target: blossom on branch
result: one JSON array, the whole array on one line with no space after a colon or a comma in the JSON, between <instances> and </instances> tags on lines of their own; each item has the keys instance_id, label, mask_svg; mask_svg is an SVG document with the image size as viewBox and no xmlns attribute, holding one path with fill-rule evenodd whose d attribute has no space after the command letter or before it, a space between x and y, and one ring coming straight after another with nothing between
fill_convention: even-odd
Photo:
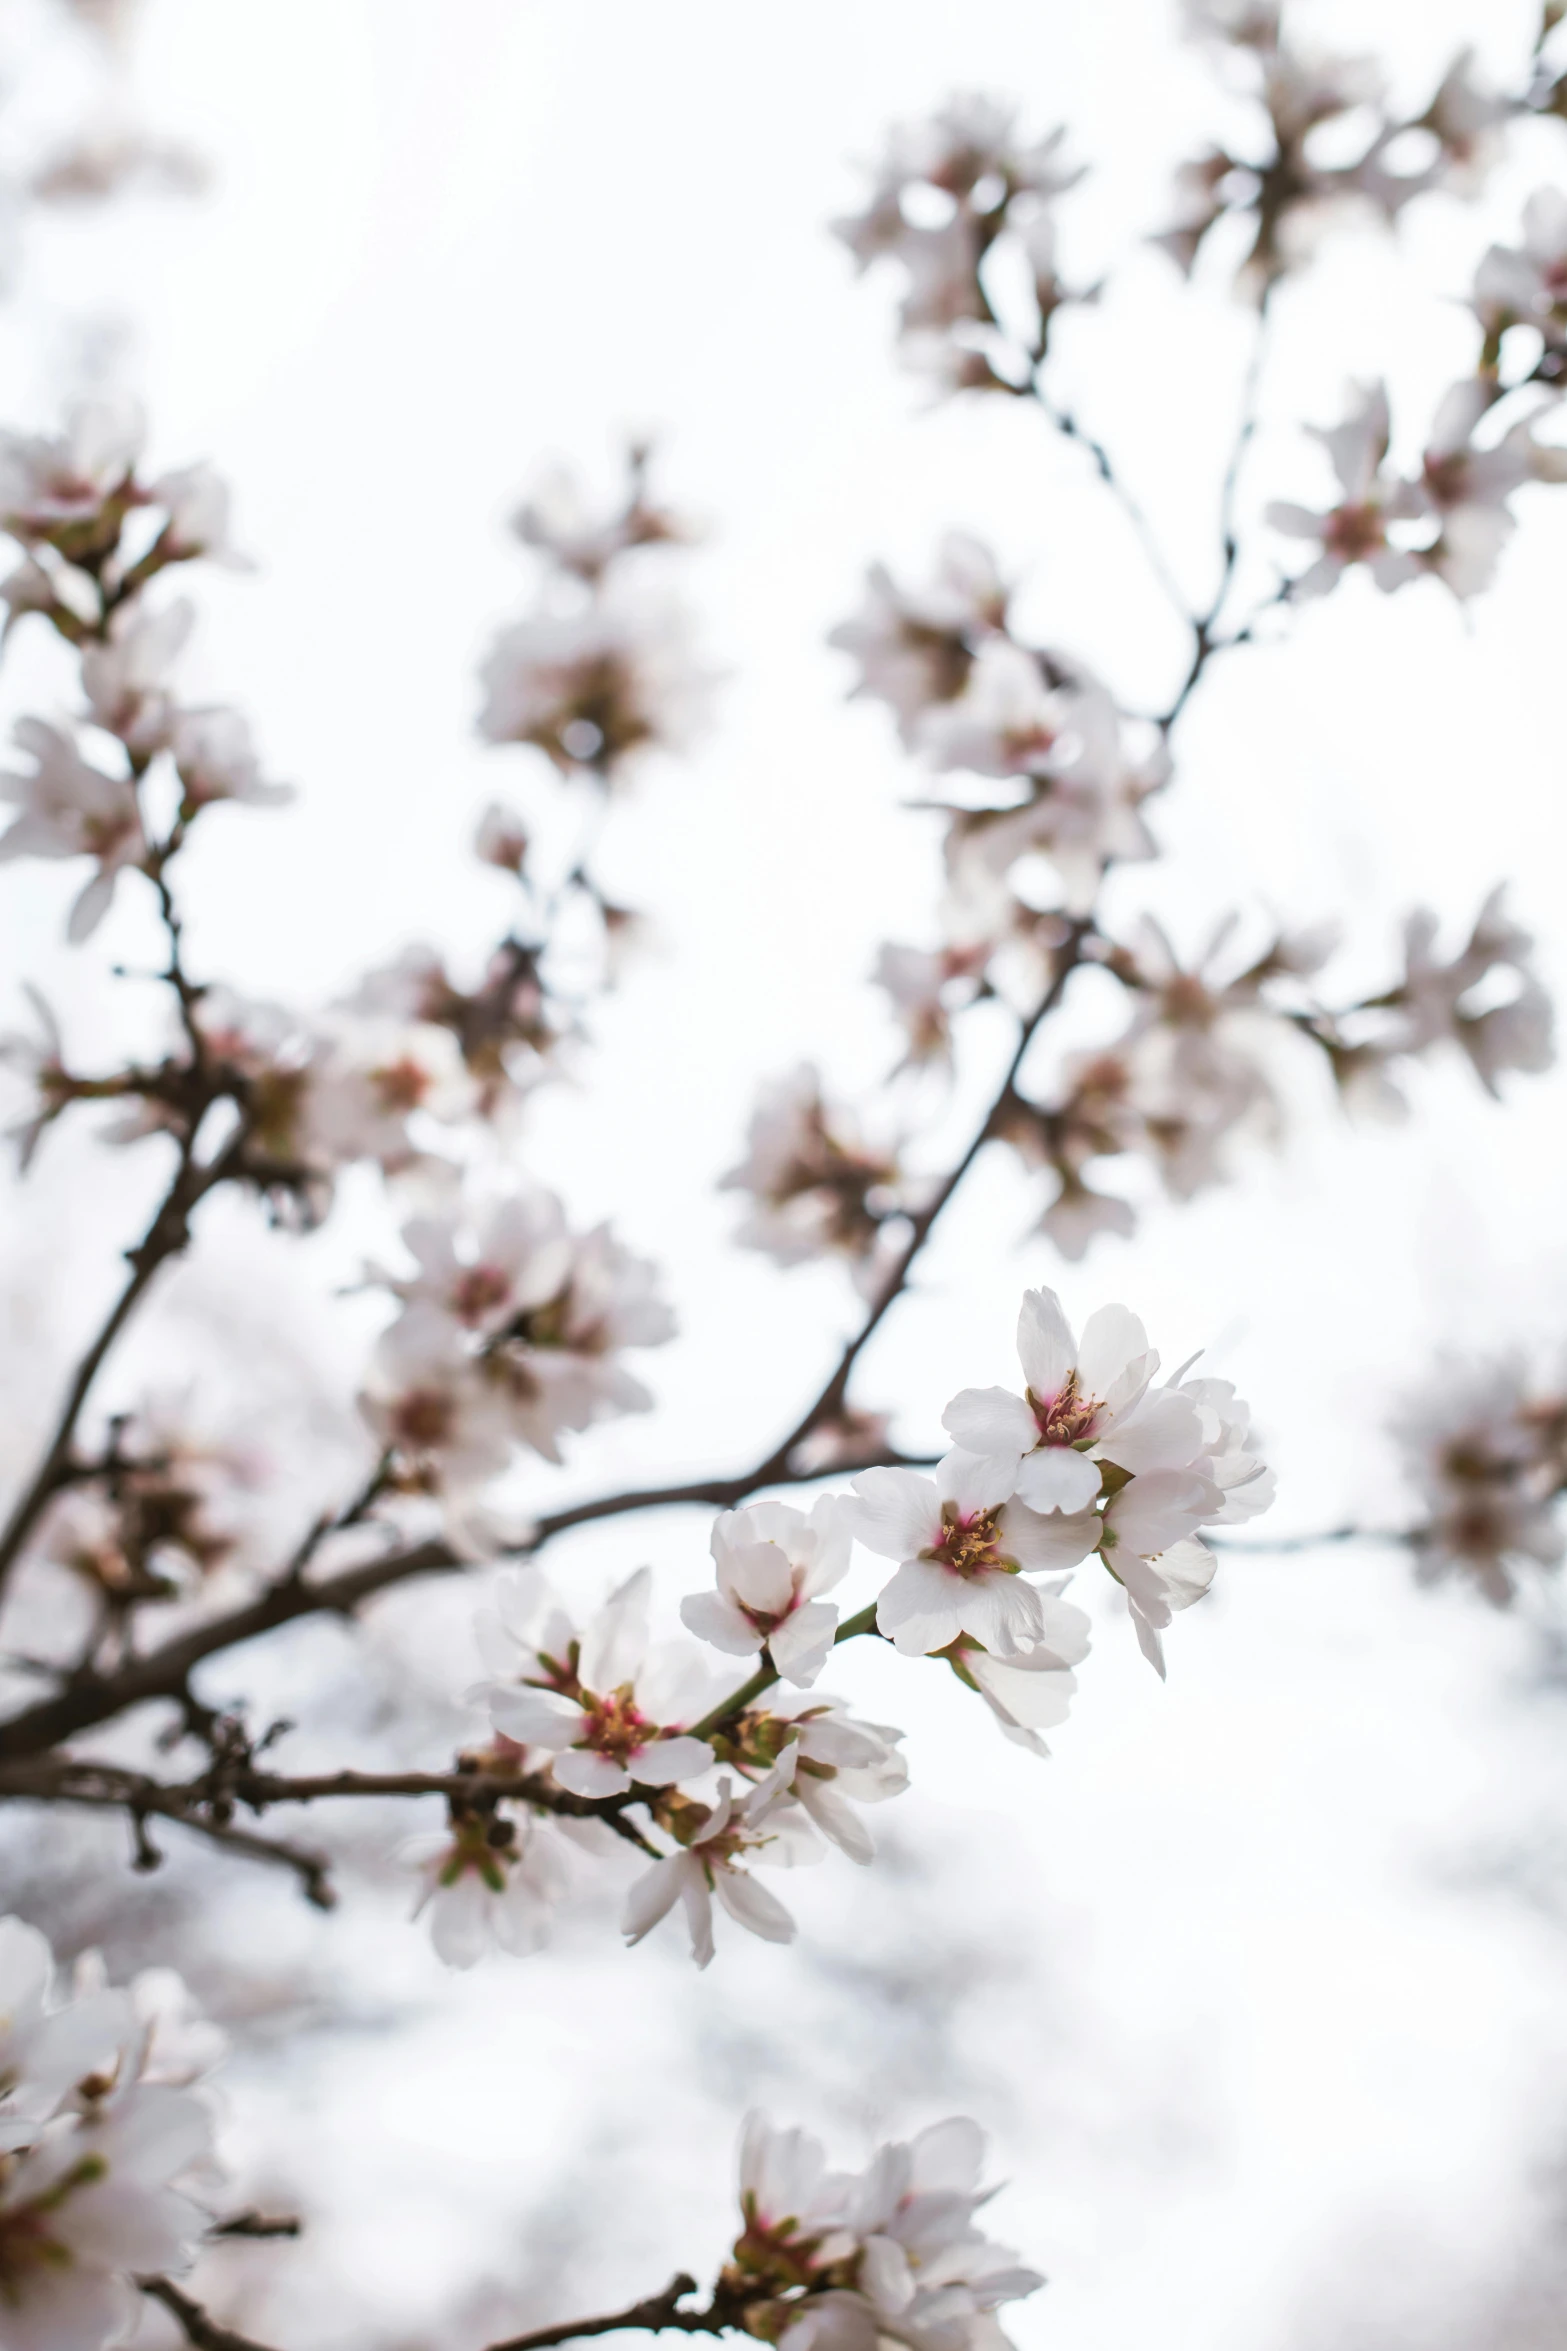
<instances>
[{"instance_id":1,"label":"blossom on branch","mask_svg":"<svg viewBox=\"0 0 1567 2351\"><path fill-rule=\"evenodd\" d=\"M659 1860L629 1889L623 1916L623 1930L630 1945L638 1944L678 1903L684 1908L694 1960L704 1969L714 1957L713 1900L750 1932L771 1943L793 1941L796 1922L781 1902L749 1874L748 1863L785 1868L821 1860L823 1851L802 1809L790 1799L798 1752L791 1745L768 1774L737 1798L731 1781L720 1779L715 1804L682 1809L672 1821L682 1849Z\"/></svg>"},{"instance_id":2,"label":"blossom on branch","mask_svg":"<svg viewBox=\"0 0 1567 2351\"><path fill-rule=\"evenodd\" d=\"M736 1233L740 1242L787 1266L834 1253L847 1257L863 1283L874 1286L880 1271L879 1247L886 1222L904 1211L904 1182L894 1153L876 1151L861 1141L845 1113L826 1104L816 1069L804 1064L766 1089L750 1123L747 1158L721 1180L721 1188L749 1192L755 1205Z\"/></svg>"},{"instance_id":3,"label":"blossom on branch","mask_svg":"<svg viewBox=\"0 0 1567 2351\"><path fill-rule=\"evenodd\" d=\"M120 872L144 861L148 847L134 781L109 775L85 760L69 737L45 721L25 717L15 722L14 737L35 762L31 773L0 773L0 799L15 804L20 812L0 840L0 862L27 855L48 859L92 858L95 870L72 907L67 935L74 944L88 938L108 910Z\"/></svg>"},{"instance_id":4,"label":"blossom on branch","mask_svg":"<svg viewBox=\"0 0 1567 2351\"><path fill-rule=\"evenodd\" d=\"M480 1617L480 1637L495 1677L477 1686L473 1696L488 1707L495 1729L509 1739L547 1755L556 1781L574 1794L587 1797L622 1795L633 1785L666 1788L708 1772L715 1758L710 1744L687 1734L686 1724L700 1718L711 1695L710 1677L700 1653L684 1642L649 1646L650 1571L643 1568L619 1587L578 1636L542 1580L523 1572L501 1578L492 1611Z\"/></svg>"},{"instance_id":5,"label":"blossom on branch","mask_svg":"<svg viewBox=\"0 0 1567 2351\"><path fill-rule=\"evenodd\" d=\"M746 1657L765 1650L782 1678L803 1687L814 1683L831 1650L838 1621L837 1607L818 1596L837 1585L849 1568L850 1537L841 1501L824 1495L807 1514L784 1503L765 1501L719 1515L710 1538L717 1576L717 1589L689 1596L681 1602L680 1616L688 1629L726 1654Z\"/></svg>"},{"instance_id":6,"label":"blossom on branch","mask_svg":"<svg viewBox=\"0 0 1567 2351\"><path fill-rule=\"evenodd\" d=\"M62 2003L55 1992L48 1944L35 1929L9 1917L0 1921L0 2303L8 2351L96 2351L128 2330L139 2306L135 2279L188 2268L209 2220L188 2192L189 2177L209 2154L212 2124L206 2101L169 2078L190 2080L191 2067L169 2066L160 2048L156 2001L105 1989L90 1969L78 1998Z\"/></svg>"}]
</instances>

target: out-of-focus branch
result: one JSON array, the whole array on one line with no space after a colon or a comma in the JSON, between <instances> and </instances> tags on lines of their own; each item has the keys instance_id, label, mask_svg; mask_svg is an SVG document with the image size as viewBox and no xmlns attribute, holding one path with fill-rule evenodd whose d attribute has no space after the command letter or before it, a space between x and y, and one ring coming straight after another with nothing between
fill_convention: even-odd
<instances>
[{"instance_id":1,"label":"out-of-focus branch","mask_svg":"<svg viewBox=\"0 0 1567 2351\"><path fill-rule=\"evenodd\" d=\"M189 2343L198 2351L269 2351L269 2347L262 2345L213 2319L203 2308L166 2277L140 2277L135 2281L142 2294L160 2303L177 2321Z\"/></svg>"},{"instance_id":2,"label":"out-of-focus branch","mask_svg":"<svg viewBox=\"0 0 1567 2351\"><path fill-rule=\"evenodd\" d=\"M1417 1545L1421 1539L1418 1531L1368 1528L1351 1523L1324 1530L1291 1536L1272 1537L1243 1534L1216 1535L1208 1532L1203 1539L1212 1548L1257 1555L1282 1555L1304 1553L1330 1546L1354 1542L1380 1546L1405 1548Z\"/></svg>"},{"instance_id":3,"label":"out-of-focus branch","mask_svg":"<svg viewBox=\"0 0 1567 2351\"><path fill-rule=\"evenodd\" d=\"M680 2272L662 2292L612 2314L533 2330L489 2346L487 2351L549 2351L550 2346L618 2331L681 2331L691 2333L723 2334L743 2324L741 2309L717 2294L704 2309L682 2312L678 2302L696 2290L696 2280Z\"/></svg>"},{"instance_id":4,"label":"out-of-focus branch","mask_svg":"<svg viewBox=\"0 0 1567 2351\"><path fill-rule=\"evenodd\" d=\"M233 1140L215 1160L203 1166L193 1156L198 1121L192 1121L181 1139L175 1174L141 1241L126 1253L130 1275L77 1367L52 1434L34 1474L14 1506L0 1538L0 1591L46 1506L69 1475L71 1453L78 1422L99 1370L159 1271L189 1245L191 1215L204 1196L228 1176L236 1149Z\"/></svg>"},{"instance_id":5,"label":"out-of-focus branch","mask_svg":"<svg viewBox=\"0 0 1567 2351\"><path fill-rule=\"evenodd\" d=\"M327 1612L349 1615L375 1594L419 1574L450 1572L466 1564L446 1543L434 1540L309 1583L302 1568L332 1522L326 1522L282 1578L256 1600L106 1674L90 1672L76 1676L67 1688L0 1725L0 1757L35 1754L148 1699L181 1697L194 1668L207 1658L306 1615ZM1005 1073L966 1149L911 1223L910 1233L879 1294L842 1350L821 1390L782 1440L752 1468L727 1479L720 1477L595 1497L541 1518L526 1549L531 1553L573 1526L638 1510L698 1503L731 1508L764 1487L798 1481L797 1450L813 1431L841 1409L855 1365L907 1283L938 1221L991 1136L998 1111L1008 1098L1038 1029L1058 1004L1094 927L1089 917L1074 922L1059 952L1050 983L1033 1012L1024 1019ZM882 1454L876 1460L842 1465L845 1472L901 1457Z\"/></svg>"}]
</instances>

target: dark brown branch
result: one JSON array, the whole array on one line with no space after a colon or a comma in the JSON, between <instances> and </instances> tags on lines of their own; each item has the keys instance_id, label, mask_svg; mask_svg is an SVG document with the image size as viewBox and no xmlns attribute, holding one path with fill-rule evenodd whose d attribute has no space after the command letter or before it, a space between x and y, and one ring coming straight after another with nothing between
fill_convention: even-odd
<instances>
[{"instance_id":1,"label":"dark brown branch","mask_svg":"<svg viewBox=\"0 0 1567 2351\"><path fill-rule=\"evenodd\" d=\"M48 1445L33 1476L16 1503L0 1537L0 1591L49 1501L70 1475L72 1446L80 1417L98 1371L162 1266L183 1252L190 1240L190 1216L203 1197L229 1174L236 1153L233 1141L213 1162L201 1167L193 1157L197 1120L193 1119L182 1139L175 1174L140 1243L127 1251L128 1279L78 1365Z\"/></svg>"},{"instance_id":2,"label":"dark brown branch","mask_svg":"<svg viewBox=\"0 0 1567 2351\"><path fill-rule=\"evenodd\" d=\"M139 2277L135 2283L145 2296L158 2302L173 2315L195 2351L269 2351L269 2347L262 2345L213 2319L201 2306L166 2277Z\"/></svg>"},{"instance_id":3,"label":"dark brown branch","mask_svg":"<svg viewBox=\"0 0 1567 2351\"><path fill-rule=\"evenodd\" d=\"M376 1593L421 1574L452 1572L466 1565L445 1543L434 1540L357 1566L316 1583L305 1582L301 1568L326 1530L311 1535L283 1577L252 1602L107 1673L88 1672L74 1678L68 1688L0 1724L0 1757L36 1754L141 1702L184 1696L190 1675L202 1661L307 1615L328 1612L349 1615ZM699 1503L731 1508L767 1486L794 1481L796 1450L815 1429L841 1411L855 1364L899 1297L938 1221L991 1136L997 1110L1009 1097L1037 1030L1059 1003L1094 925L1089 917L1074 922L1042 1000L1024 1021L1002 1082L964 1153L911 1223L910 1235L877 1299L845 1346L824 1386L780 1443L754 1467L739 1474L595 1497L540 1518L528 1551L535 1551L568 1528L632 1511Z\"/></svg>"},{"instance_id":4,"label":"dark brown branch","mask_svg":"<svg viewBox=\"0 0 1567 2351\"><path fill-rule=\"evenodd\" d=\"M245 2210L213 2226L208 2232L209 2237L217 2239L272 2240L299 2238L303 2232L303 2223L297 2215L270 2216L253 2210Z\"/></svg>"},{"instance_id":5,"label":"dark brown branch","mask_svg":"<svg viewBox=\"0 0 1567 2351\"><path fill-rule=\"evenodd\" d=\"M678 2331L719 2335L742 2324L740 2310L717 2297L703 2309L683 2313L677 2306L681 2299L696 2290L696 2281L680 2272L662 2292L613 2314L536 2329L489 2346L487 2351L549 2351L550 2346L618 2331Z\"/></svg>"}]
</instances>

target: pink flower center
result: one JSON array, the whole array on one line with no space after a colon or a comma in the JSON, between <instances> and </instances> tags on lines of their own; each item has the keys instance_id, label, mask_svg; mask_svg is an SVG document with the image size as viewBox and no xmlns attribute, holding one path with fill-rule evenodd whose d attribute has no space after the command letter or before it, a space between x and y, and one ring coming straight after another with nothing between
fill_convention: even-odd
<instances>
[{"instance_id":1,"label":"pink flower center","mask_svg":"<svg viewBox=\"0 0 1567 2351\"><path fill-rule=\"evenodd\" d=\"M622 1764L641 1751L659 1732L636 1707L633 1687L628 1684L604 1696L583 1691L580 1702L589 1724L583 1738L576 1743Z\"/></svg>"},{"instance_id":2,"label":"pink flower center","mask_svg":"<svg viewBox=\"0 0 1567 2351\"><path fill-rule=\"evenodd\" d=\"M1011 1571L1012 1563L1001 1553L1000 1514L996 1509L964 1514L950 1500L942 1505L943 1531L925 1555L948 1571L966 1579L995 1570Z\"/></svg>"},{"instance_id":3,"label":"pink flower center","mask_svg":"<svg viewBox=\"0 0 1567 2351\"><path fill-rule=\"evenodd\" d=\"M495 1310L508 1302L511 1286L508 1277L497 1267L481 1263L463 1270L453 1287L451 1298L452 1309L460 1321L471 1326L483 1322Z\"/></svg>"},{"instance_id":4,"label":"pink flower center","mask_svg":"<svg viewBox=\"0 0 1567 2351\"><path fill-rule=\"evenodd\" d=\"M383 1109L389 1113L410 1112L418 1108L429 1090L431 1082L429 1071L411 1057L406 1057L381 1066L370 1072L371 1080Z\"/></svg>"},{"instance_id":5,"label":"pink flower center","mask_svg":"<svg viewBox=\"0 0 1567 2351\"><path fill-rule=\"evenodd\" d=\"M1356 503L1341 506L1328 517L1324 529L1323 541L1325 549L1345 563L1365 560L1386 546L1386 529L1380 509L1374 505Z\"/></svg>"},{"instance_id":6,"label":"pink flower center","mask_svg":"<svg viewBox=\"0 0 1567 2351\"><path fill-rule=\"evenodd\" d=\"M1100 1399L1084 1396L1079 1388L1077 1371L1074 1367L1053 1397L1040 1399L1030 1389L1026 1399L1033 1414L1041 1445L1072 1446L1091 1436L1103 1407Z\"/></svg>"}]
</instances>

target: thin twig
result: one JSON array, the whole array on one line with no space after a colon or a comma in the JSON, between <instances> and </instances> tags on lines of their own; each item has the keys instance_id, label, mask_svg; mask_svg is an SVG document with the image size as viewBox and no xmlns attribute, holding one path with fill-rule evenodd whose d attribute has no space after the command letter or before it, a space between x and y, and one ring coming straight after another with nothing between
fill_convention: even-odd
<instances>
[{"instance_id":1,"label":"thin twig","mask_svg":"<svg viewBox=\"0 0 1567 2351\"><path fill-rule=\"evenodd\" d=\"M683 2297L697 2290L695 2280L681 2272L660 2295L652 2296L613 2314L540 2328L504 2340L488 2347L488 2351L550 2351L550 2346L618 2331L679 2331L720 2335L740 2325L740 2312L717 2299L698 2311L682 2312L676 2306Z\"/></svg>"},{"instance_id":2,"label":"thin twig","mask_svg":"<svg viewBox=\"0 0 1567 2351\"><path fill-rule=\"evenodd\" d=\"M419 1574L452 1572L469 1564L444 1543L436 1540L356 1566L312 1585L290 1571L254 1601L106 1674L82 1674L70 1687L0 1724L0 1757L35 1754L140 1702L181 1696L195 1667L207 1658L311 1613L332 1612L349 1615L374 1594ZM841 1409L855 1364L898 1298L941 1216L990 1138L998 1108L1008 1100L1038 1028L1059 1003L1094 925L1087 916L1072 924L1047 990L1021 1027L1007 1070L964 1152L925 1206L911 1220L911 1233L876 1300L844 1347L825 1384L781 1442L762 1460L737 1476L619 1492L591 1499L540 1518L525 1549L532 1554L568 1528L641 1509L704 1503L731 1508L759 1490L799 1478L793 1459L801 1443Z\"/></svg>"},{"instance_id":3,"label":"thin twig","mask_svg":"<svg viewBox=\"0 0 1567 2351\"><path fill-rule=\"evenodd\" d=\"M1367 1528L1356 1524L1345 1524L1330 1529L1290 1536L1204 1535L1204 1541L1212 1548L1257 1555L1283 1555L1310 1552L1324 1547L1356 1542L1379 1546L1406 1548L1416 1545L1421 1540L1417 1531Z\"/></svg>"},{"instance_id":4,"label":"thin twig","mask_svg":"<svg viewBox=\"0 0 1567 2351\"><path fill-rule=\"evenodd\" d=\"M262 2345L213 2319L203 2308L166 2277L143 2277L136 2278L136 2285L144 2295L162 2304L176 2319L189 2342L199 2351L269 2351L269 2347Z\"/></svg>"}]
</instances>

